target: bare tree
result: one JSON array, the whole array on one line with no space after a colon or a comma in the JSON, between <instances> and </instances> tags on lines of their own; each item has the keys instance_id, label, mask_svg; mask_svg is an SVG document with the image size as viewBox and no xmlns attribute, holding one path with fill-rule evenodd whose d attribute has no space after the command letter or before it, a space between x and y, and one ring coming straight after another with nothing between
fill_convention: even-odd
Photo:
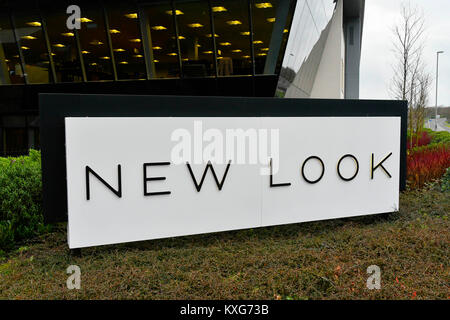
<instances>
[{"instance_id":1,"label":"bare tree","mask_svg":"<svg viewBox=\"0 0 450 320\"><path fill-rule=\"evenodd\" d=\"M425 21L423 13L416 7L412 7L410 3L406 2L401 4L401 17L400 21L393 29L394 38L393 45L396 62L393 68L394 74L392 81L390 90L393 97L399 100L408 100L409 109L408 116L408 125L411 136L416 135L422 130L424 121L426 104L428 103L428 92L430 84L430 76L425 69L425 65L423 62L423 50L425 39Z\"/></svg>"}]
</instances>

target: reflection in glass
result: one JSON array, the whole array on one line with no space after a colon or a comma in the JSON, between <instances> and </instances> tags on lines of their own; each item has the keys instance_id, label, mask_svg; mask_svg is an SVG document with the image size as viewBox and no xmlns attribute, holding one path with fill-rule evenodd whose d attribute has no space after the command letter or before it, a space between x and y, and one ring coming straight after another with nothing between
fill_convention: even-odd
<instances>
[{"instance_id":1,"label":"reflection in glass","mask_svg":"<svg viewBox=\"0 0 450 320\"><path fill-rule=\"evenodd\" d=\"M29 83L48 83L52 78L50 70L48 53L45 42L42 30L42 23L40 19L40 16L36 10L31 10L21 11L16 10L15 18L15 22L19 39L18 39L25 62L25 70L27 77Z\"/></svg>"},{"instance_id":2,"label":"reflection in glass","mask_svg":"<svg viewBox=\"0 0 450 320\"><path fill-rule=\"evenodd\" d=\"M80 42L80 47L83 58L84 68L85 68L87 81L114 80L111 59L104 59L110 56L110 52L108 45L107 37L102 9L91 7L84 6L83 15L91 21L89 22L81 23L81 29L79 30ZM111 29L109 33L113 36L121 32L119 29Z\"/></svg>"},{"instance_id":3,"label":"reflection in glass","mask_svg":"<svg viewBox=\"0 0 450 320\"><path fill-rule=\"evenodd\" d=\"M335 5L334 3L324 0L299 0L297 3L285 52L280 73L279 81L277 87L277 95L283 97L293 97L306 98L310 96L327 38Z\"/></svg>"},{"instance_id":4,"label":"reflection in glass","mask_svg":"<svg viewBox=\"0 0 450 320\"><path fill-rule=\"evenodd\" d=\"M139 26L139 18L136 7L128 1L124 7L120 6L116 2L107 7L110 32L113 50L114 58L116 65L118 79L146 79L146 70ZM111 56L107 55L99 58L103 60L110 60Z\"/></svg>"},{"instance_id":5,"label":"reflection in glass","mask_svg":"<svg viewBox=\"0 0 450 320\"><path fill-rule=\"evenodd\" d=\"M204 36L211 33L211 29L208 2L204 1L187 2L185 1L179 1L175 3L177 12L183 12L183 14L177 16L177 21L179 34L183 39L180 38L180 49L182 58L183 72L183 76L188 77L202 77L214 75L213 38Z\"/></svg>"},{"instance_id":6,"label":"reflection in glass","mask_svg":"<svg viewBox=\"0 0 450 320\"><path fill-rule=\"evenodd\" d=\"M180 70L178 58L177 42L175 37L174 22L172 14L172 9L168 1L165 2L148 6L144 9L151 36L149 40L150 60L149 62L153 71L154 77L161 78L180 77ZM179 40L181 45L186 40L186 37L180 33ZM178 9L176 12L178 20L185 13Z\"/></svg>"},{"instance_id":7,"label":"reflection in glass","mask_svg":"<svg viewBox=\"0 0 450 320\"><path fill-rule=\"evenodd\" d=\"M24 84L24 79L18 51L13 31L11 27L9 16L6 11L0 13L0 84Z\"/></svg>"},{"instance_id":8,"label":"reflection in glass","mask_svg":"<svg viewBox=\"0 0 450 320\"><path fill-rule=\"evenodd\" d=\"M252 75L249 23L247 1L237 0L224 1L212 0L212 8L214 20L216 42L218 63L218 72L219 76L239 75ZM209 31L206 36L212 37Z\"/></svg>"},{"instance_id":9,"label":"reflection in glass","mask_svg":"<svg viewBox=\"0 0 450 320\"><path fill-rule=\"evenodd\" d=\"M50 48L55 68L56 78L56 82L79 82L83 80L78 50L76 43L75 35L73 30L68 30L66 24L67 17L66 10L67 6L54 2L49 7L43 9L46 21L47 33L49 38Z\"/></svg>"}]
</instances>

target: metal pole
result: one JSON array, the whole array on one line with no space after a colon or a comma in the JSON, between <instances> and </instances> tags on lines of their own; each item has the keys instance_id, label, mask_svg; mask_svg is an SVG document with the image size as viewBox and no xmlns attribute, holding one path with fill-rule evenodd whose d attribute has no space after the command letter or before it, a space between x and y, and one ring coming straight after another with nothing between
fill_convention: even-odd
<instances>
[{"instance_id":1,"label":"metal pole","mask_svg":"<svg viewBox=\"0 0 450 320\"><path fill-rule=\"evenodd\" d=\"M435 131L437 131L437 123L438 105L438 83L439 59L439 54L443 53L443 51L438 51L437 54L436 72L436 93L435 110Z\"/></svg>"}]
</instances>

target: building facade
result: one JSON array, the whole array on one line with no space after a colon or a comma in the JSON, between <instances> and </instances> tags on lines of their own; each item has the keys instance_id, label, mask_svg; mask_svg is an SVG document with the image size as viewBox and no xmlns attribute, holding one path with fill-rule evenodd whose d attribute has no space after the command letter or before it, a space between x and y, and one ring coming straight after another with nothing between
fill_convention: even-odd
<instances>
[{"instance_id":1,"label":"building facade","mask_svg":"<svg viewBox=\"0 0 450 320\"><path fill-rule=\"evenodd\" d=\"M359 98L359 66L365 0L193 0L79 1L56 1L44 0L22 1L0 0L0 155L14 155L26 153L29 148L39 148L39 93L77 93L245 96L299 98Z\"/></svg>"}]
</instances>

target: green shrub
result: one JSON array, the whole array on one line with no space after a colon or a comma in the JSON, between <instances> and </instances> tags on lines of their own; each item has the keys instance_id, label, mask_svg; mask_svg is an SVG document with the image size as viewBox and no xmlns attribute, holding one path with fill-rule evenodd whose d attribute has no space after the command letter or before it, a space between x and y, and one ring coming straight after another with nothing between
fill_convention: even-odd
<instances>
[{"instance_id":1,"label":"green shrub","mask_svg":"<svg viewBox=\"0 0 450 320\"><path fill-rule=\"evenodd\" d=\"M431 134L431 143L434 144L444 143L445 144L450 144L450 132L446 131L442 131L438 132L434 132Z\"/></svg>"},{"instance_id":2,"label":"green shrub","mask_svg":"<svg viewBox=\"0 0 450 320\"><path fill-rule=\"evenodd\" d=\"M48 229L43 223L42 198L41 164L39 151L31 150L28 156L0 158L0 249L9 249L18 241L33 237Z\"/></svg>"},{"instance_id":3,"label":"green shrub","mask_svg":"<svg viewBox=\"0 0 450 320\"><path fill-rule=\"evenodd\" d=\"M443 192L447 192L450 191L450 167L448 168L447 168L446 172L442 178L441 181L441 188Z\"/></svg>"}]
</instances>

